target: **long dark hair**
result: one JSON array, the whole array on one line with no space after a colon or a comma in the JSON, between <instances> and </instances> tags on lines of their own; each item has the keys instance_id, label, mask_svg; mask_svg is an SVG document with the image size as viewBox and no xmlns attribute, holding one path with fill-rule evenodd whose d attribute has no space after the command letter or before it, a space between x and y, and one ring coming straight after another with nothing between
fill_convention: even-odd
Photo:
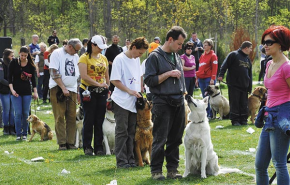
<instances>
[{"instance_id":1,"label":"long dark hair","mask_svg":"<svg viewBox=\"0 0 290 185\"><path fill-rule=\"evenodd\" d=\"M23 52L23 53L27 53L28 54L27 59L30 64L34 67L36 68L36 67L29 52L28 48L26 46L22 46L20 49L20 53Z\"/></svg>"},{"instance_id":2,"label":"long dark hair","mask_svg":"<svg viewBox=\"0 0 290 185\"><path fill-rule=\"evenodd\" d=\"M10 62L11 62L9 58L8 58L11 53L14 53L12 49L6 48L3 53L3 60L4 64L8 66Z\"/></svg>"},{"instance_id":3,"label":"long dark hair","mask_svg":"<svg viewBox=\"0 0 290 185\"><path fill-rule=\"evenodd\" d=\"M89 58L91 58L92 50L92 44L91 39L93 38L90 38L87 44L87 48L86 55L89 55Z\"/></svg>"}]
</instances>

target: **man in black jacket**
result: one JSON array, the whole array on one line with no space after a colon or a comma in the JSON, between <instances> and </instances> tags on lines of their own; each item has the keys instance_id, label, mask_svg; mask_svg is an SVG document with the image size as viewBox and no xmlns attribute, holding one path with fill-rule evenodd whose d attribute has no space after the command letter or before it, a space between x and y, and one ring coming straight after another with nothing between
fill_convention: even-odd
<instances>
[{"instance_id":1,"label":"man in black jacket","mask_svg":"<svg viewBox=\"0 0 290 185\"><path fill-rule=\"evenodd\" d=\"M51 37L50 35L47 41L50 47L52 44L57 44L58 45L59 44L59 40L57 36L57 31L55 30L53 30L52 33Z\"/></svg>"},{"instance_id":2,"label":"man in black jacket","mask_svg":"<svg viewBox=\"0 0 290 185\"><path fill-rule=\"evenodd\" d=\"M198 33L194 32L192 34L192 38L191 36L190 40L193 44L192 53L193 56L194 54L196 66L196 71L198 71L199 67L199 59L204 51L202 42L197 38L197 34Z\"/></svg>"},{"instance_id":3,"label":"man in black jacket","mask_svg":"<svg viewBox=\"0 0 290 185\"><path fill-rule=\"evenodd\" d=\"M109 63L109 76L111 76L111 73L113 61L117 55L121 53L122 51L123 53L123 51L122 47L118 45L118 44L120 40L119 41L119 36L115 35L112 38L112 45L109 46L106 50L105 56L106 56ZM109 89L112 93L114 89L114 86L111 82Z\"/></svg>"},{"instance_id":4,"label":"man in black jacket","mask_svg":"<svg viewBox=\"0 0 290 185\"><path fill-rule=\"evenodd\" d=\"M153 95L152 102L153 100L152 117L154 123L153 130L153 141L151 159L151 170L152 178L156 180L162 180L165 178L162 173L162 169L164 158L166 156L167 166L167 178L174 179L183 177L176 172L179 164L179 146L182 142L182 137L185 125L184 126L185 118L184 100L183 96L186 90L181 59L177 53L182 47L182 45L187 35L183 28L174 25L167 34L166 41L162 47L159 47L150 54L146 62L146 67L144 77L144 81L150 89L150 91ZM166 151L164 148L166 143Z\"/></svg>"},{"instance_id":5,"label":"man in black jacket","mask_svg":"<svg viewBox=\"0 0 290 185\"><path fill-rule=\"evenodd\" d=\"M252 89L252 65L250 60L248 56L252 50L252 43L248 41L244 41L239 49L230 53L226 58L221 67L218 79L220 81L222 81L225 73L228 69L227 78L228 90L230 106L230 118L233 126L247 125L248 111L248 93L250 93Z\"/></svg>"}]
</instances>

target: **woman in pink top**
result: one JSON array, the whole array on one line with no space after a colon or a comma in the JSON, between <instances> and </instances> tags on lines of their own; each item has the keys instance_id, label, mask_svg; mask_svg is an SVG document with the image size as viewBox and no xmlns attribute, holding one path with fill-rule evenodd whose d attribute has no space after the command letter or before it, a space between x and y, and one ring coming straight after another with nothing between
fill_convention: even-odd
<instances>
[{"instance_id":1,"label":"woman in pink top","mask_svg":"<svg viewBox=\"0 0 290 185\"><path fill-rule=\"evenodd\" d=\"M289 185L290 181L287 166L287 153L289 148L290 138L290 123L289 125L290 117L290 63L286 56L282 52L290 49L290 30L283 26L272 26L266 30L262 36L262 43L265 49L267 55L272 55L273 60L268 62L264 79L265 86L268 90L268 95L265 111L265 124L261 133L259 141L255 164L256 170L256 181L257 185L265 185L269 184L269 178L267 170L271 159L272 159L277 175L277 185Z\"/></svg>"},{"instance_id":2,"label":"woman in pink top","mask_svg":"<svg viewBox=\"0 0 290 185\"><path fill-rule=\"evenodd\" d=\"M196 68L195 57L192 55L191 55L193 47L193 43L189 41L189 42L186 43L185 48L185 53L179 57L181 58L183 64L183 68L185 80L186 88L187 92L191 97L193 94L193 93L195 85L196 77L195 79L196 73Z\"/></svg>"}]
</instances>

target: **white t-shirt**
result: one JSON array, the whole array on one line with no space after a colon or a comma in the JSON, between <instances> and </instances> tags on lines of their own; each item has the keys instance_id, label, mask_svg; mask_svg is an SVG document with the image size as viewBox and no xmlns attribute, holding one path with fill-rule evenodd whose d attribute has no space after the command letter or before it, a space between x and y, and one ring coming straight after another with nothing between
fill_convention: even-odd
<instances>
[{"instance_id":1,"label":"white t-shirt","mask_svg":"<svg viewBox=\"0 0 290 185\"><path fill-rule=\"evenodd\" d=\"M78 62L79 58L78 54L71 55L65 52L64 48L63 47L53 51L50 58L50 64L49 68L57 69L60 72L62 81L66 88L70 91L77 93L77 80L80 74L79 73ZM50 89L58 85L57 84L50 76L49 85Z\"/></svg>"},{"instance_id":2,"label":"white t-shirt","mask_svg":"<svg viewBox=\"0 0 290 185\"><path fill-rule=\"evenodd\" d=\"M39 56L37 54L35 58L35 63L39 63ZM44 72L41 72L39 73L41 77L42 76L44 75Z\"/></svg>"},{"instance_id":3,"label":"white t-shirt","mask_svg":"<svg viewBox=\"0 0 290 185\"><path fill-rule=\"evenodd\" d=\"M142 75L146 74L145 73L145 66L147 59L146 59L142 62L141 67L142 71ZM150 93L149 87L144 83L145 89L146 89L146 93Z\"/></svg>"},{"instance_id":4,"label":"white t-shirt","mask_svg":"<svg viewBox=\"0 0 290 185\"><path fill-rule=\"evenodd\" d=\"M128 58L124 53L119 53L121 54L117 55L113 62L111 75L110 80L117 80L121 81L121 83L130 89L139 92L141 92L141 78L142 74L140 64L140 58L132 59ZM115 87L111 99L117 104L124 109L136 113L136 106L135 108L136 97L131 95L126 92L121 90L116 87Z\"/></svg>"},{"instance_id":5,"label":"white t-shirt","mask_svg":"<svg viewBox=\"0 0 290 185\"><path fill-rule=\"evenodd\" d=\"M122 47L124 53L125 52L128 50L128 49L126 45Z\"/></svg>"}]
</instances>

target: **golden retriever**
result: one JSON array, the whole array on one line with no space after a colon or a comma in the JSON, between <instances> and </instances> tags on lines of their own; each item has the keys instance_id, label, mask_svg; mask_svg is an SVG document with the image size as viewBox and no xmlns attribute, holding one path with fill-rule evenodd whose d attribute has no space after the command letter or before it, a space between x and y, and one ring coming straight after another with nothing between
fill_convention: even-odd
<instances>
[{"instance_id":1,"label":"golden retriever","mask_svg":"<svg viewBox=\"0 0 290 185\"><path fill-rule=\"evenodd\" d=\"M251 116L251 122L254 123L254 120L256 116L256 112L259 110L261 103L261 101L264 97L267 92L267 89L265 87L261 86L257 86L256 88L255 86L253 93L249 96L248 101L248 106L249 110L248 113L248 117Z\"/></svg>"}]
</instances>

